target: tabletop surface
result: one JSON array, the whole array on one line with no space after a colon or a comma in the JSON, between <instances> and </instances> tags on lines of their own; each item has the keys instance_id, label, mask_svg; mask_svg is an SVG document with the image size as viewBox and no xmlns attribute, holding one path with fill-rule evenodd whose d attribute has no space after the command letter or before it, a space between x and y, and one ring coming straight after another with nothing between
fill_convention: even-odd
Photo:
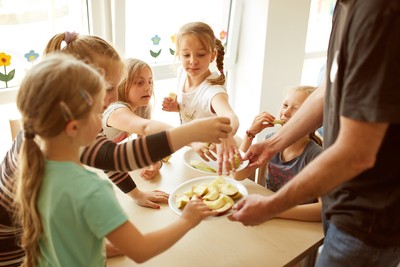
<instances>
[{"instance_id":1,"label":"tabletop surface","mask_svg":"<svg viewBox=\"0 0 400 267\"><path fill-rule=\"evenodd\" d=\"M273 219L258 226L247 227L237 222L231 222L225 217L219 217L205 220L190 231L180 240L168 250L144 263L139 266L188 266L194 267L199 266L227 266L232 267L239 266L243 267L272 266L290 266L316 250L322 244L324 236L321 223L314 223L280 219ZM139 176L139 171L134 171L130 173L141 191L161 190L170 193L180 184L192 178L204 176L210 176L187 167L183 161L183 153L189 148L184 148L173 154L169 161L163 165L158 176L151 181L146 181ZM159 210L142 207L134 203L131 199L116 188L115 192L123 208L127 213L132 223L143 233L152 232L168 225L177 219L178 215L169 208L168 204L162 205ZM242 182L249 194L269 195L273 192L247 179ZM114 267L138 266L135 262L124 256L107 259L107 266Z\"/></svg>"}]
</instances>

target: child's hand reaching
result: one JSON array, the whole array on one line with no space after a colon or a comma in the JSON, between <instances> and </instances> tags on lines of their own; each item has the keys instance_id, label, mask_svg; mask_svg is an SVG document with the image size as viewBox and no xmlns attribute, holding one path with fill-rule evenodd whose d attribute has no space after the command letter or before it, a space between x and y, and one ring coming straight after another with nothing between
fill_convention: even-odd
<instances>
[{"instance_id":1,"label":"child's hand reaching","mask_svg":"<svg viewBox=\"0 0 400 267\"><path fill-rule=\"evenodd\" d=\"M163 101L162 106L162 110L172 112L178 112L179 110L179 104L178 104L176 95L174 93L170 93L170 95L169 96L164 98Z\"/></svg>"},{"instance_id":2,"label":"child's hand reaching","mask_svg":"<svg viewBox=\"0 0 400 267\"><path fill-rule=\"evenodd\" d=\"M158 162L150 165L151 166L146 167L141 170L140 175L144 180L151 180L158 174L160 169L162 165L161 161Z\"/></svg>"},{"instance_id":3,"label":"child's hand reaching","mask_svg":"<svg viewBox=\"0 0 400 267\"><path fill-rule=\"evenodd\" d=\"M218 167L218 173L220 176L223 172L227 175L231 174L230 173L230 171L235 172L236 170L236 163L235 154L241 163L242 162L242 158L238 148L235 140L233 136L229 135L229 137L223 140L222 141L221 143L217 145L217 149L218 161L217 159Z\"/></svg>"},{"instance_id":4,"label":"child's hand reaching","mask_svg":"<svg viewBox=\"0 0 400 267\"><path fill-rule=\"evenodd\" d=\"M210 216L214 216L218 214L218 212L210 209L207 205L204 204L202 200L198 199L195 199L188 202L183 210L181 218L186 221L190 224L192 228L199 224L203 219Z\"/></svg>"},{"instance_id":5,"label":"child's hand reaching","mask_svg":"<svg viewBox=\"0 0 400 267\"><path fill-rule=\"evenodd\" d=\"M156 190L148 192L145 192L141 191L137 188L136 188L129 193L128 193L136 202L138 205L155 209L159 209L161 207L156 203L161 203L165 204L169 202L168 201L169 194L162 191Z\"/></svg>"},{"instance_id":6,"label":"child's hand reaching","mask_svg":"<svg viewBox=\"0 0 400 267\"><path fill-rule=\"evenodd\" d=\"M212 152L216 153L216 145L211 143L210 143L195 142L190 145L197 154L204 160L208 162L211 160L215 161L217 160L216 156Z\"/></svg>"}]
</instances>

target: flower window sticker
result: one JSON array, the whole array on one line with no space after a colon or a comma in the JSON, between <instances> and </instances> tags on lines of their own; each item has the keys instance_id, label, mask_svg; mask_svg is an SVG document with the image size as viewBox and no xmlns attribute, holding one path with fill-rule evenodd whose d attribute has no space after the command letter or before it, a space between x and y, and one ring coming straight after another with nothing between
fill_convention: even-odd
<instances>
[{"instance_id":1,"label":"flower window sticker","mask_svg":"<svg viewBox=\"0 0 400 267\"><path fill-rule=\"evenodd\" d=\"M160 44L161 38L156 34L155 36L151 38L151 40L154 46L158 46ZM158 49L160 50L157 52L154 51L150 49L150 53L153 58L157 58L161 53L162 49Z\"/></svg>"},{"instance_id":2,"label":"flower window sticker","mask_svg":"<svg viewBox=\"0 0 400 267\"><path fill-rule=\"evenodd\" d=\"M223 44L226 50L227 40L227 35L228 33L224 30L223 29L220 33L220 39Z\"/></svg>"},{"instance_id":3,"label":"flower window sticker","mask_svg":"<svg viewBox=\"0 0 400 267\"><path fill-rule=\"evenodd\" d=\"M4 73L0 72L0 81L5 82L5 88L8 88L8 82L14 78L15 74L15 69L11 70L8 74L7 71L7 66L10 66L11 62L11 55L7 55L6 53L2 52L0 54L0 67L3 66L4 68Z\"/></svg>"},{"instance_id":4,"label":"flower window sticker","mask_svg":"<svg viewBox=\"0 0 400 267\"><path fill-rule=\"evenodd\" d=\"M29 63L33 63L34 62L39 58L39 54L34 51L35 50L30 50L29 52L24 55L24 56Z\"/></svg>"},{"instance_id":5,"label":"flower window sticker","mask_svg":"<svg viewBox=\"0 0 400 267\"><path fill-rule=\"evenodd\" d=\"M171 35L170 40L171 38L172 45L175 45L176 36L176 32L175 34ZM175 55L175 50L171 48L169 50L171 55L175 56L173 55Z\"/></svg>"}]
</instances>

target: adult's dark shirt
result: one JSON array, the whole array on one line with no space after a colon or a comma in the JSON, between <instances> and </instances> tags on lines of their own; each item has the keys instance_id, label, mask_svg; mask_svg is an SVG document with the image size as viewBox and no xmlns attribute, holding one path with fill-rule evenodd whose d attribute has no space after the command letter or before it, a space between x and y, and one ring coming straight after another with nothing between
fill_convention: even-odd
<instances>
[{"instance_id":1,"label":"adult's dark shirt","mask_svg":"<svg viewBox=\"0 0 400 267\"><path fill-rule=\"evenodd\" d=\"M373 123L378 122L389 123L388 129L377 155L375 166L336 188L323 197L323 201L326 218L342 230L360 239L369 245L380 246L400 245L400 127L400 0L356 0L342 1L338 0L334 11L332 31L329 44L326 78L326 100L324 110L324 146L329 147L336 141L340 127L340 115L353 120Z\"/></svg>"}]
</instances>

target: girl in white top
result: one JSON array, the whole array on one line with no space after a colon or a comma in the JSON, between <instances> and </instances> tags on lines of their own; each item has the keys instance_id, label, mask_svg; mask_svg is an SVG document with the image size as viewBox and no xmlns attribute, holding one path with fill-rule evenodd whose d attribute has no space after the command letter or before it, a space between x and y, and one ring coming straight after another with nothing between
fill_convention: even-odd
<instances>
[{"instance_id":1,"label":"girl in white top","mask_svg":"<svg viewBox=\"0 0 400 267\"><path fill-rule=\"evenodd\" d=\"M229 104L228 97L224 86L225 82L225 77L223 69L224 47L219 39L216 38L213 31L210 26L202 22L194 22L183 25L176 36L176 54L180 61L182 66L178 79L178 94L177 99L170 97L164 98L163 105L163 110L179 112L182 124L195 119L214 116L222 116L230 118L230 124L233 130L228 138L221 143L217 148L219 171L220 175L223 169L226 174L229 174L230 170L235 171L235 154L241 159L234 137L239 126L238 118ZM215 150L215 146L211 146L203 143L192 143L191 146L205 161L217 160L209 150ZM209 66L215 59L219 74L211 72Z\"/></svg>"},{"instance_id":2,"label":"girl in white top","mask_svg":"<svg viewBox=\"0 0 400 267\"><path fill-rule=\"evenodd\" d=\"M136 134L140 136L159 132L173 127L165 123L159 121L151 120L151 105L150 100L154 94L153 75L151 68L147 63L137 59L126 59L127 73L121 82L118 86L118 102L111 104L103 114L102 124L104 132L108 138L118 142L123 140L132 134ZM140 176L146 180L151 180L158 174L162 164L162 160L141 170ZM165 199L166 204L169 195L158 190L159 197Z\"/></svg>"}]
</instances>

